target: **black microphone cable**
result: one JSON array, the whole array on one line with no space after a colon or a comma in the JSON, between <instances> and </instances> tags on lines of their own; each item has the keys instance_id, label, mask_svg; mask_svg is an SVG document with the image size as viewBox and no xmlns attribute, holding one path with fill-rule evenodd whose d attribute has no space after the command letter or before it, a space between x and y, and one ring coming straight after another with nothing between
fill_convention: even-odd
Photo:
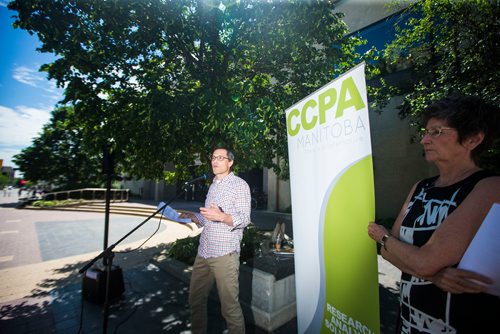
<instances>
[{"instance_id":1,"label":"black microphone cable","mask_svg":"<svg viewBox=\"0 0 500 334\"><path fill-rule=\"evenodd\" d=\"M158 224L158 225L155 231L142 243L137 247L134 249L126 251L115 252L115 253L120 254L124 254L133 252L138 250L143 247L145 243L151 239L159 230L161 226L162 218L161 214L160 216ZM79 328L77 334L80 334L83 328L84 303L83 293L81 293L81 307L79 323ZM137 306L135 306L131 313L115 327L115 331L114 331L116 334L117 329L132 317L132 315L136 312L137 308Z\"/></svg>"},{"instance_id":2,"label":"black microphone cable","mask_svg":"<svg viewBox=\"0 0 500 334\"><path fill-rule=\"evenodd\" d=\"M137 251L141 248L159 231L163 217L163 215L160 215L158 225L155 231L142 243L139 246L132 250L115 252L117 254L125 254ZM84 302L83 298L83 294L81 294L81 304L80 321L79 328L77 333L80 334L82 329L83 323ZM117 325L114 332L116 333L117 329L127 321L130 319L137 309L137 304L130 314ZM185 182L185 186L202 180L206 180L208 178L208 174L206 173L201 176L190 181Z\"/></svg>"},{"instance_id":3,"label":"black microphone cable","mask_svg":"<svg viewBox=\"0 0 500 334\"><path fill-rule=\"evenodd\" d=\"M161 226L162 219L162 215L160 215L160 216L157 228L156 229L146 240L137 247L135 249L124 251L115 252L115 253L120 254L125 254L137 251L138 250L144 246L159 230Z\"/></svg>"}]
</instances>

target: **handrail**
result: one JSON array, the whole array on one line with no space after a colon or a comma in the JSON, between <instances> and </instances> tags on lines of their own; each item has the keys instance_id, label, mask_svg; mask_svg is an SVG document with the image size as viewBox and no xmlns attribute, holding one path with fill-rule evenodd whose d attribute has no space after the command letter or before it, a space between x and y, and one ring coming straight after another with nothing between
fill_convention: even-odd
<instances>
[{"instance_id":1,"label":"handrail","mask_svg":"<svg viewBox=\"0 0 500 334\"><path fill-rule=\"evenodd\" d=\"M105 201L106 195L106 188L83 188L81 189L77 189L62 191L53 192L47 193L42 196L44 200L55 200L80 199L98 201ZM127 202L129 199L129 189L111 189L111 201L116 202Z\"/></svg>"}]
</instances>

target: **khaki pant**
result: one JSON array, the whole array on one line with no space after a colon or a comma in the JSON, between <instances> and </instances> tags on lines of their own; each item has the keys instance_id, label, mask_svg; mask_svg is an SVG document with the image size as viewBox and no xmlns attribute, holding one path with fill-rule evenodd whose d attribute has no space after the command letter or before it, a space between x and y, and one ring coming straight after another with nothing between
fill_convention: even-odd
<instances>
[{"instance_id":1,"label":"khaki pant","mask_svg":"<svg viewBox=\"0 0 500 334\"><path fill-rule=\"evenodd\" d=\"M189 304L190 304L192 316L192 333L197 334L206 333L207 329L207 302L210 291L215 280L221 305L222 315L226 321L229 333L238 334L245 333L245 324L241 306L239 302L239 253L232 253L221 257L205 259L201 257L197 256L194 264L190 284Z\"/></svg>"}]
</instances>

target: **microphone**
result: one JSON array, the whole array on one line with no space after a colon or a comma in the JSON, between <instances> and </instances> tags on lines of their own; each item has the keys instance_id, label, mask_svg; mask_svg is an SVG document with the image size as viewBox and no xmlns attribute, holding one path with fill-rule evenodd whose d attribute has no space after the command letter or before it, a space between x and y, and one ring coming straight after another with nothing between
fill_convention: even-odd
<instances>
[{"instance_id":1,"label":"microphone","mask_svg":"<svg viewBox=\"0 0 500 334\"><path fill-rule=\"evenodd\" d=\"M196 178L189 181L187 181L183 184L186 185L187 185L195 183L199 181L206 180L208 179L208 175L209 174L205 173L204 174Z\"/></svg>"}]
</instances>

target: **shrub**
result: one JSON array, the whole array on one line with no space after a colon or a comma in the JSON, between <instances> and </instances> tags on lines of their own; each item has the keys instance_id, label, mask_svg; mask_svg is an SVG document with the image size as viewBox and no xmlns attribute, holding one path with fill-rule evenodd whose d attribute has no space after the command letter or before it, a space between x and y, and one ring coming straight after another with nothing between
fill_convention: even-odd
<instances>
[{"instance_id":1,"label":"shrub","mask_svg":"<svg viewBox=\"0 0 500 334\"><path fill-rule=\"evenodd\" d=\"M198 236L179 239L173 242L167 253L169 257L187 264L190 265L194 264L194 261L197 254L198 244L199 246L199 240L200 236Z\"/></svg>"},{"instance_id":2,"label":"shrub","mask_svg":"<svg viewBox=\"0 0 500 334\"><path fill-rule=\"evenodd\" d=\"M82 200L74 200L68 199L66 200L52 200L54 201L38 200L34 202L33 202L32 206L36 207L45 208L60 206L65 206L79 204L85 202Z\"/></svg>"},{"instance_id":3,"label":"shrub","mask_svg":"<svg viewBox=\"0 0 500 334\"><path fill-rule=\"evenodd\" d=\"M167 253L168 257L169 257L192 266L196 257L200 236L198 236L179 239L173 242ZM254 258L255 254L259 250L261 242L263 241L265 237L262 231L258 230L254 225L250 225L244 230L243 237L241 244L240 262L246 262Z\"/></svg>"},{"instance_id":4,"label":"shrub","mask_svg":"<svg viewBox=\"0 0 500 334\"><path fill-rule=\"evenodd\" d=\"M246 262L254 258L261 246L262 241L265 239L264 233L255 227L255 225L251 224L244 231L242 240L241 245L240 262Z\"/></svg>"}]
</instances>

